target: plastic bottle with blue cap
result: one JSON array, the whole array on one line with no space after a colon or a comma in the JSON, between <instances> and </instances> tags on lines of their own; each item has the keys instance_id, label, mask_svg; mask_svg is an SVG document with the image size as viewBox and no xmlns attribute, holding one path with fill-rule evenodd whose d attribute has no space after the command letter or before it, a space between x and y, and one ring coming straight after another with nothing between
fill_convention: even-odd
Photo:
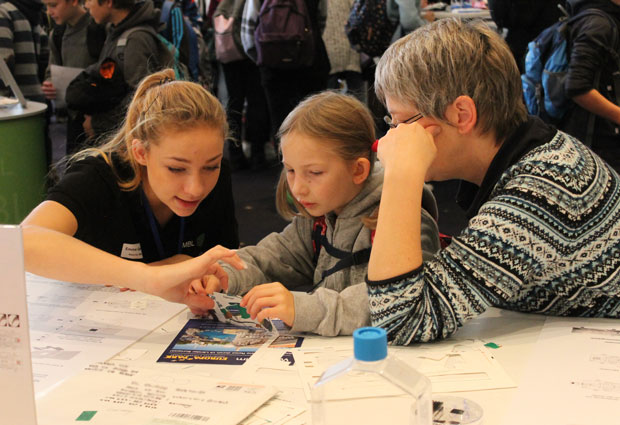
<instances>
[{"instance_id":1,"label":"plastic bottle with blue cap","mask_svg":"<svg viewBox=\"0 0 620 425\"><path fill-rule=\"evenodd\" d=\"M313 425L339 425L348 423L358 425L385 423L415 425L432 425L432 412L431 381L408 364L394 356L388 355L386 331L382 329L371 327L359 328L353 333L354 347L354 356L346 359L328 368L321 376L312 388L311 411Z\"/></svg>"}]
</instances>

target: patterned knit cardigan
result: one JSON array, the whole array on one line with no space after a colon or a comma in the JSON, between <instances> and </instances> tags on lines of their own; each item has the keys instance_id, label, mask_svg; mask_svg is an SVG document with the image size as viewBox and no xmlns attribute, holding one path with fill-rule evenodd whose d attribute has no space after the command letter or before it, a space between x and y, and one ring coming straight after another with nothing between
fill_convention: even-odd
<instances>
[{"instance_id":1,"label":"patterned knit cardigan","mask_svg":"<svg viewBox=\"0 0 620 425\"><path fill-rule=\"evenodd\" d=\"M532 150L501 175L489 198L463 232L431 261L405 275L382 281L368 283L372 325L386 328L390 341L400 345L448 337L467 321L491 306L518 311L563 316L602 317L620 317L620 177L580 142L559 131L550 142Z\"/></svg>"}]
</instances>

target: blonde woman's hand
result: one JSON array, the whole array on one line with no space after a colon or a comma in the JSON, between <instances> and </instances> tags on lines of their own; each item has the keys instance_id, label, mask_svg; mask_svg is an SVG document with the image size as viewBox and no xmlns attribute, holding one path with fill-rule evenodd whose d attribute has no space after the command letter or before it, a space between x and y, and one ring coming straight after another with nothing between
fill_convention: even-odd
<instances>
[{"instance_id":1,"label":"blonde woman's hand","mask_svg":"<svg viewBox=\"0 0 620 425\"><path fill-rule=\"evenodd\" d=\"M214 263L209 269L209 273L200 279L196 279L191 282L189 290L192 293L200 295L209 295L215 292L228 291L228 275L222 267L218 263Z\"/></svg>"},{"instance_id":2,"label":"blonde woman's hand","mask_svg":"<svg viewBox=\"0 0 620 425\"><path fill-rule=\"evenodd\" d=\"M228 289L228 275L220 265L215 263L210 271L211 273L202 277L202 279L195 279L190 283L189 292L186 298L186 303L190 309L194 314L201 315L205 314L207 310L212 309L214 305L209 296L215 292L220 292Z\"/></svg>"},{"instance_id":3,"label":"blonde woman's hand","mask_svg":"<svg viewBox=\"0 0 620 425\"><path fill-rule=\"evenodd\" d=\"M260 322L267 318L278 318L292 328L295 317L294 295L279 282L274 282L256 286L251 289L242 299L240 306L245 307L252 318Z\"/></svg>"},{"instance_id":4,"label":"blonde woman's hand","mask_svg":"<svg viewBox=\"0 0 620 425\"><path fill-rule=\"evenodd\" d=\"M175 264L154 266L148 266L146 275L139 290L159 296L169 301L187 304L192 309L205 311L213 307L213 301L206 294L207 288L203 287L200 294L190 292L190 287L197 288L202 284L202 279L206 276L212 275L219 280L218 284L223 288L227 288L228 279L223 276L224 272L217 262L223 261L238 269L243 269L247 267L234 251L217 245L198 257ZM215 286L212 280L211 285Z\"/></svg>"}]
</instances>

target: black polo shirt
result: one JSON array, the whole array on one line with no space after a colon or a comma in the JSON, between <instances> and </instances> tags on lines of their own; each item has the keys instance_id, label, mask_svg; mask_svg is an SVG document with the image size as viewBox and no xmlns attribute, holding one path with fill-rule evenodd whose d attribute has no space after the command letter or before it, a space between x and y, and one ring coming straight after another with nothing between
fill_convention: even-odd
<instances>
[{"instance_id":1,"label":"black polo shirt","mask_svg":"<svg viewBox=\"0 0 620 425\"><path fill-rule=\"evenodd\" d=\"M121 190L114 171L101 156L87 158L72 165L58 184L49 190L47 199L60 203L70 210L77 219L78 227L75 237L93 246L117 256L146 263L161 260L143 201L141 188L129 192ZM239 244L238 229L235 213L231 182L230 167L226 161L222 161L221 171L217 184L206 199L202 201L193 215L185 218L181 253L192 256L199 255L215 245L219 244L229 248L237 248ZM178 253L179 238L181 226L179 217L174 215L162 229L155 220L166 258ZM132 173L129 168L121 166L115 161L115 170L124 178Z\"/></svg>"}]
</instances>

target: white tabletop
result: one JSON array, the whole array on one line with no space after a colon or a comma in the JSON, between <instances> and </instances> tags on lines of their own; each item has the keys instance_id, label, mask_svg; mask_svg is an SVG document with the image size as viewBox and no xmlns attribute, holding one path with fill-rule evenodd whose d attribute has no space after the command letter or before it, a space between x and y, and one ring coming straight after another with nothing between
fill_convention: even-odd
<instances>
[{"instance_id":1,"label":"white tabletop","mask_svg":"<svg viewBox=\"0 0 620 425\"><path fill-rule=\"evenodd\" d=\"M545 323L546 317L541 315L519 313L491 308L483 314L466 323L453 337L454 341L480 340L484 343L493 343L499 348L491 349L492 355L517 386L522 383L541 331ZM166 320L161 317L160 325L110 359L114 363L127 364L134 368L155 368L163 372L182 373L191 377L195 374L221 379L241 381L250 362L254 362L254 366L262 360L260 356L251 357L244 366L204 364L157 363L158 359L183 327L192 316L186 308ZM518 387L500 389L462 392L454 394L472 400L484 408L483 425L502 425L507 415L519 415L514 410L512 404L518 391ZM299 391L302 396L295 398L300 406L307 407L302 388L295 383L300 382L300 377L296 368L291 368L290 372L281 370L276 374L267 373L261 376L265 383L291 392ZM302 347L315 347L352 341L351 337L338 337L337 340L308 335ZM128 316L126 323L130 326L137 319ZM146 301L138 300L135 307L146 306ZM97 320L98 315L91 314L91 320ZM39 411L39 417L45 416L46 411ZM404 350L416 350L416 347L408 347ZM92 387L90 392L96 392L98 388Z\"/></svg>"},{"instance_id":2,"label":"white tabletop","mask_svg":"<svg viewBox=\"0 0 620 425\"><path fill-rule=\"evenodd\" d=\"M500 348L493 350L493 355L514 381L518 384L545 320L545 316L522 314L495 309L491 309L484 314L467 323L454 337L458 339L476 339L497 344ZM243 375L241 371L244 366L198 364L156 363L159 357L191 316L186 309L116 356L113 361L129 364L137 368L159 368L163 371L177 371L190 367L214 378L223 379L233 379ZM488 425L501 425L504 416L511 405L511 401L515 394L516 388L507 389L467 392L454 394L477 402L484 410L483 424ZM283 372L278 372L278 376L274 376L272 384L277 386L285 382L295 382L300 379L293 367L289 377L283 376ZM265 384L270 384L268 374ZM308 336L311 340L320 338ZM132 359L137 353L138 359ZM39 412L40 416L46 412ZM349 337L337 337L343 339Z\"/></svg>"}]
</instances>

